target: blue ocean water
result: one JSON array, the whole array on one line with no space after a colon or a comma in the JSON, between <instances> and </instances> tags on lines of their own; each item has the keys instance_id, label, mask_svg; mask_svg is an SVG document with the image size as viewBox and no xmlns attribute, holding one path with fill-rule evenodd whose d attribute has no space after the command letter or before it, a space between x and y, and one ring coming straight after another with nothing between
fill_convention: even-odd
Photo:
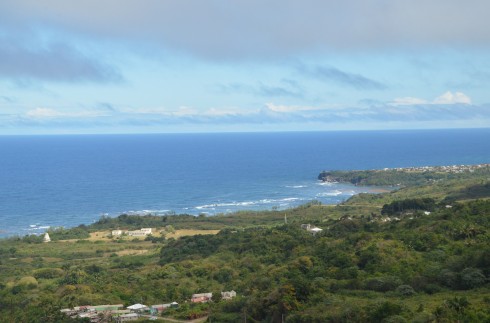
<instances>
[{"instance_id":1,"label":"blue ocean water","mask_svg":"<svg viewBox=\"0 0 490 323\"><path fill-rule=\"evenodd\" d=\"M205 213L210 215L245 209L282 209L295 206L316 199L326 203L337 203L359 192L370 190L343 184L324 185L316 179L321 170L342 169L370 169L392 167L490 163L490 129L469 130L367 131L335 132L188 134L122 135L44 136L0 136L0 236L41 232L48 226L74 226L82 223L89 224L104 214L115 216L125 212L141 214L148 212L162 214L169 212L196 214Z\"/></svg>"}]
</instances>

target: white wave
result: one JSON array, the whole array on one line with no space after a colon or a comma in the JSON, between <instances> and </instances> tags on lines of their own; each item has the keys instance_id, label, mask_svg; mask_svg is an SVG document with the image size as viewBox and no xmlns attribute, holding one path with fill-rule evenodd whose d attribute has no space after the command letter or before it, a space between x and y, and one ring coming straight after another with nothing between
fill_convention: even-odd
<instances>
[{"instance_id":1,"label":"white wave","mask_svg":"<svg viewBox=\"0 0 490 323\"><path fill-rule=\"evenodd\" d=\"M194 208L200 210L205 209L210 209L215 210L216 208L231 207L249 206L267 204L280 203L301 200L300 198L292 197L288 197L290 198L278 199L263 199L255 201L230 202L224 203L220 203L210 204L197 206Z\"/></svg>"},{"instance_id":2,"label":"white wave","mask_svg":"<svg viewBox=\"0 0 490 323\"><path fill-rule=\"evenodd\" d=\"M335 191L323 192L316 194L316 197L323 197L334 196L338 196L342 194L342 192L338 190L333 190Z\"/></svg>"},{"instance_id":3,"label":"white wave","mask_svg":"<svg viewBox=\"0 0 490 323\"><path fill-rule=\"evenodd\" d=\"M295 185L291 186L286 186L286 188L305 188L309 186L306 185Z\"/></svg>"},{"instance_id":4,"label":"white wave","mask_svg":"<svg viewBox=\"0 0 490 323\"><path fill-rule=\"evenodd\" d=\"M280 200L276 200L280 202L281 201L291 201L300 200L300 198L296 198L290 197L292 198L285 198Z\"/></svg>"},{"instance_id":5,"label":"white wave","mask_svg":"<svg viewBox=\"0 0 490 323\"><path fill-rule=\"evenodd\" d=\"M21 230L26 231L34 231L45 230L50 228L50 226L43 226L33 225L29 225L29 228L25 228ZM38 234L37 232L36 234Z\"/></svg>"},{"instance_id":6,"label":"white wave","mask_svg":"<svg viewBox=\"0 0 490 323\"><path fill-rule=\"evenodd\" d=\"M337 183L338 182L318 182L315 184L319 185L324 186L331 186Z\"/></svg>"},{"instance_id":7,"label":"white wave","mask_svg":"<svg viewBox=\"0 0 490 323\"><path fill-rule=\"evenodd\" d=\"M214 205L204 205L200 206L194 207L199 210L206 209L214 209L212 210L216 209L212 206Z\"/></svg>"},{"instance_id":8,"label":"white wave","mask_svg":"<svg viewBox=\"0 0 490 323\"><path fill-rule=\"evenodd\" d=\"M123 212L129 215L157 215L164 214L170 211L171 210L148 210L144 209L146 210L142 210L134 211L134 210Z\"/></svg>"}]
</instances>

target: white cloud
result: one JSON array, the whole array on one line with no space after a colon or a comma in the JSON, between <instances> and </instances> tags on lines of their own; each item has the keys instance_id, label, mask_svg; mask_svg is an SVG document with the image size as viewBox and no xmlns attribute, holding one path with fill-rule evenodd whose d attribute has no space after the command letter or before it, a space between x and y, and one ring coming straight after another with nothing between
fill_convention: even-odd
<instances>
[{"instance_id":1,"label":"white cloud","mask_svg":"<svg viewBox=\"0 0 490 323\"><path fill-rule=\"evenodd\" d=\"M463 104L472 104L471 98L465 94L461 92L457 92L453 93L450 91L448 91L435 98L434 100L430 101L423 99L412 97L408 97L396 98L390 102L390 105L395 106L402 106L407 105L405 106L422 105L440 105Z\"/></svg>"},{"instance_id":2,"label":"white cloud","mask_svg":"<svg viewBox=\"0 0 490 323\"><path fill-rule=\"evenodd\" d=\"M107 116L107 114L101 112L95 111L90 111L68 112L64 112L56 110L49 108L45 108L39 107L34 109L30 110L25 113L25 116L31 119L41 119L64 118L83 118L98 117Z\"/></svg>"},{"instance_id":3,"label":"white cloud","mask_svg":"<svg viewBox=\"0 0 490 323\"><path fill-rule=\"evenodd\" d=\"M461 92L456 92L453 94L452 92L448 91L435 99L433 102L435 104L471 104L471 100L468 96Z\"/></svg>"},{"instance_id":4,"label":"white cloud","mask_svg":"<svg viewBox=\"0 0 490 323\"><path fill-rule=\"evenodd\" d=\"M293 112L306 111L320 110L322 109L318 107L304 106L292 106L280 105L276 105L272 103L266 103L266 107L270 110L274 112L289 113Z\"/></svg>"},{"instance_id":5,"label":"white cloud","mask_svg":"<svg viewBox=\"0 0 490 323\"><path fill-rule=\"evenodd\" d=\"M233 108L210 108L204 112L205 115L212 116L225 116L240 115L244 115L254 113L256 113L256 110L248 111L244 111L239 109Z\"/></svg>"},{"instance_id":6,"label":"white cloud","mask_svg":"<svg viewBox=\"0 0 490 323\"><path fill-rule=\"evenodd\" d=\"M35 109L27 111L26 116L30 118L52 118L60 116L59 112L55 110L47 108L35 108Z\"/></svg>"},{"instance_id":7,"label":"white cloud","mask_svg":"<svg viewBox=\"0 0 490 323\"><path fill-rule=\"evenodd\" d=\"M428 104L429 102L423 99L412 97L404 97L402 98L395 98L391 103L391 105L399 106L402 105L413 105Z\"/></svg>"}]
</instances>

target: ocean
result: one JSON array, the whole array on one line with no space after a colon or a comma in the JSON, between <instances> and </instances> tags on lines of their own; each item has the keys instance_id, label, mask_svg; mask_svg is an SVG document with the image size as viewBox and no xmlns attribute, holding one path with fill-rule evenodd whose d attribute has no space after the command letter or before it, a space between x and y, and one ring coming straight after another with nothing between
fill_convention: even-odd
<instances>
[{"instance_id":1,"label":"ocean","mask_svg":"<svg viewBox=\"0 0 490 323\"><path fill-rule=\"evenodd\" d=\"M367 192L372 189L344 184L325 184L316 179L321 170L373 169L416 166L490 163L490 129L466 130L359 131L331 132L176 134L29 136L0 136L0 237L40 233L50 226L73 226L93 223L102 215L115 216L123 213L140 214L152 213L157 214L180 213L213 215L241 210L285 209L316 200L329 204L338 203L360 192Z\"/></svg>"}]
</instances>

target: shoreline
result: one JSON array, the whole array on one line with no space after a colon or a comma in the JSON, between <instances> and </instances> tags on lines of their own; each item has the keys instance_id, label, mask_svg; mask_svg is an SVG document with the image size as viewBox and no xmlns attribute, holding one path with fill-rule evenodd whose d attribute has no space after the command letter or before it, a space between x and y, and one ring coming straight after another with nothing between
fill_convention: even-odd
<instances>
[{"instance_id":1,"label":"shoreline","mask_svg":"<svg viewBox=\"0 0 490 323\"><path fill-rule=\"evenodd\" d=\"M340 185L346 185L342 191L338 190L340 187L333 187L323 195L317 196L308 200L301 200L302 203L281 207L269 206L262 208L258 206L255 208L248 208L245 206L255 206L244 202L235 202L234 205L239 206L243 206L243 208L222 212L217 211L213 213L197 210L201 212L188 212L178 213L171 211L160 212L160 210L148 210L121 212L113 215L106 213L101 214L99 218L95 219L90 223L79 223L71 225L59 225L31 224L21 230L26 232L14 232L10 233L5 230L0 230L0 239L6 239L14 237L22 237L34 235L39 236L51 229L61 228L70 229L75 228L81 225L89 226L104 217L112 218L116 218L124 214L131 216L154 216L158 217L171 216L180 216L187 215L195 217L202 215L207 217L222 216L232 216L246 212L255 213L294 210L315 201L319 201L326 206L336 206L361 193L369 193L376 194L387 193L391 191L387 188L382 186L378 187L372 186L368 186L360 188L348 183L336 183ZM336 200L331 203L326 203L319 199L326 199L331 198ZM288 201L296 201L300 198L287 198ZM209 204L209 206L216 206L220 204ZM344 199L336 198L341 196L345 197ZM227 205L232 203L222 203ZM317 182L315 184L322 184ZM353 188L351 190L346 188Z\"/></svg>"},{"instance_id":2,"label":"shoreline","mask_svg":"<svg viewBox=\"0 0 490 323\"><path fill-rule=\"evenodd\" d=\"M320 182L314 183L320 185L328 185L328 190L310 196L306 199L301 197L300 191L292 197L277 199L261 199L254 201L248 201L236 202L236 201L212 203L194 207L195 210L180 210L176 212L165 210L157 210L147 209L139 211L132 211L110 214L105 212L99 218L94 217L84 224L82 220L76 223L58 225L40 224L41 221L35 220L21 228L13 228L13 230L0 229L0 239L15 237L21 237L33 235L41 235L50 229L62 227L68 229L83 225L89 226L104 216L114 218L123 214L143 216L169 216L186 214L195 217L202 215L209 217L220 215L232 215L247 212L285 211L303 206L313 201L319 201L323 204L333 206L341 204L350 198L361 193L381 194L390 192L400 187L412 184L403 181L402 175L423 176L415 179L417 184L421 181L432 182L439 180L438 178L432 178L434 174L438 174L442 180L445 175L462 176L490 171L490 164L484 162L483 164L467 165L428 166L397 168L389 168L361 171L331 171L336 177L320 178L324 172L319 175ZM360 174L369 180L381 178L392 182L374 184L364 181L353 182L349 177L341 177L349 175L355 178ZM304 189L308 186L300 185L294 185L289 188ZM387 179L382 176L387 174L394 176ZM431 175L429 179L423 177ZM336 183L342 187L335 187ZM313 187L312 181L309 186ZM281 201L286 204L281 205Z\"/></svg>"},{"instance_id":3,"label":"shoreline","mask_svg":"<svg viewBox=\"0 0 490 323\"><path fill-rule=\"evenodd\" d=\"M490 164L486 163L480 163L482 164L462 165L432 166L418 166L398 168L389 168L362 170L350 170L346 171L338 170L322 171L317 178L326 183L350 183L359 186L406 186L417 185L446 179L462 177L469 174L475 174L490 175Z\"/></svg>"}]
</instances>

